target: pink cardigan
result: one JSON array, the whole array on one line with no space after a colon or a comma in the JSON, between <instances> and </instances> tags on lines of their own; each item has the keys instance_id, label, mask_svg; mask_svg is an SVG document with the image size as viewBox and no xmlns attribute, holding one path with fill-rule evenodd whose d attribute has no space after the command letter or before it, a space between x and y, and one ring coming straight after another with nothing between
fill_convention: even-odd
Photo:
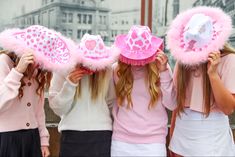
<instances>
[{"instance_id":1,"label":"pink cardigan","mask_svg":"<svg viewBox=\"0 0 235 157\"><path fill-rule=\"evenodd\" d=\"M1 54L0 57L0 132L4 132L15 131L25 129L33 129L38 128L40 133L41 143L42 146L49 146L49 134L46 128L45 124L44 101L44 96L40 97L37 95L35 91L38 85L35 81L31 80L25 80L26 84L24 88L24 95L20 100L18 97L18 90L21 85L20 81L23 76L24 75L16 71L13 67L13 63L11 59L5 54Z\"/></svg>"}]
</instances>

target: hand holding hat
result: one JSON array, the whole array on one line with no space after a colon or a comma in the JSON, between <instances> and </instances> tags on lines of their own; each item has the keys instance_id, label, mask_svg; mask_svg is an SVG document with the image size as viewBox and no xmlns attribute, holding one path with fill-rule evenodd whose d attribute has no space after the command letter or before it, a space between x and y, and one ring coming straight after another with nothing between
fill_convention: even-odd
<instances>
[{"instance_id":1,"label":"hand holding hat","mask_svg":"<svg viewBox=\"0 0 235 157\"><path fill-rule=\"evenodd\" d=\"M33 64L34 62L34 56L32 52L26 52L28 53L24 53L21 57L18 64L17 65L15 69L20 73L24 73L29 65L29 64Z\"/></svg>"},{"instance_id":2,"label":"hand holding hat","mask_svg":"<svg viewBox=\"0 0 235 157\"><path fill-rule=\"evenodd\" d=\"M162 50L157 50L160 52L157 53L156 60L157 63L156 63L160 73L161 72L168 70L167 69L168 57L167 56Z\"/></svg>"}]
</instances>

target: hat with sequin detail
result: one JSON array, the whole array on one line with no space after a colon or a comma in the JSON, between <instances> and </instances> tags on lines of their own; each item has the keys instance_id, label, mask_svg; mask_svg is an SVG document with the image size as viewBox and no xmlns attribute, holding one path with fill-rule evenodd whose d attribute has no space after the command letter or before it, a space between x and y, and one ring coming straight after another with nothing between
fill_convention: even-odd
<instances>
[{"instance_id":1,"label":"hat with sequin detail","mask_svg":"<svg viewBox=\"0 0 235 157\"><path fill-rule=\"evenodd\" d=\"M146 64L154 61L158 50L159 49L163 50L164 46L163 44L163 40L151 34L149 27L145 26L140 26L136 25L131 27L130 31L126 34L118 35L115 40L115 44L121 51L120 58L119 56L120 61L121 61L127 64L136 65L144 65Z\"/></svg>"},{"instance_id":2,"label":"hat with sequin detail","mask_svg":"<svg viewBox=\"0 0 235 157\"><path fill-rule=\"evenodd\" d=\"M232 30L232 26L231 17L222 11L220 8L208 7L202 6L204 7L199 7L193 8L179 14L173 21L171 25L167 34L168 44L169 49L175 59L183 64L191 66L196 65L207 62L209 53L222 49L225 43L228 39L230 35Z\"/></svg>"},{"instance_id":3,"label":"hat with sequin detail","mask_svg":"<svg viewBox=\"0 0 235 157\"><path fill-rule=\"evenodd\" d=\"M110 66L116 61L117 61L120 51L117 47L113 46L110 47L106 46L105 45L100 35L95 35L85 34L82 38L80 43L78 46L78 52L82 54L82 65L85 67L94 71L98 71L104 69L109 66Z\"/></svg>"},{"instance_id":4,"label":"hat with sequin detail","mask_svg":"<svg viewBox=\"0 0 235 157\"><path fill-rule=\"evenodd\" d=\"M10 29L3 31L0 35L0 44L4 49L15 52L19 57L24 53L31 50L35 57L35 62L40 65L40 68L45 69L51 71L66 71L72 69L75 65L77 61L74 60L73 53L76 52L76 44L71 40L63 36L58 32L49 29L43 26L33 25L22 30L20 29ZM80 59L81 61L81 56Z\"/></svg>"}]
</instances>

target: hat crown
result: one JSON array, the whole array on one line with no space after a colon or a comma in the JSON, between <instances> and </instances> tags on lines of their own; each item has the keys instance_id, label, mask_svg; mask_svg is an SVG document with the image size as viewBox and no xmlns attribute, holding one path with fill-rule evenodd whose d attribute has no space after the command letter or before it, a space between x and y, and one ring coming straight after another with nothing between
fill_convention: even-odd
<instances>
[{"instance_id":1,"label":"hat crown","mask_svg":"<svg viewBox=\"0 0 235 157\"><path fill-rule=\"evenodd\" d=\"M194 14L184 28L183 39L185 43L185 47L191 47L195 49L200 48L208 44L208 43L211 39L213 34L213 26L212 19L208 16L205 15L201 13L197 13L199 14Z\"/></svg>"},{"instance_id":2,"label":"hat crown","mask_svg":"<svg viewBox=\"0 0 235 157\"><path fill-rule=\"evenodd\" d=\"M95 35L85 34L81 40L81 42L79 46L79 49L81 49L85 57L108 57L108 54L106 50L107 49L100 35Z\"/></svg>"},{"instance_id":3,"label":"hat crown","mask_svg":"<svg viewBox=\"0 0 235 157\"><path fill-rule=\"evenodd\" d=\"M126 39L127 47L130 51L145 51L149 49L150 49L151 45L151 38L152 40L151 32L149 28L150 27L144 26L132 26L130 30L127 35Z\"/></svg>"}]
</instances>

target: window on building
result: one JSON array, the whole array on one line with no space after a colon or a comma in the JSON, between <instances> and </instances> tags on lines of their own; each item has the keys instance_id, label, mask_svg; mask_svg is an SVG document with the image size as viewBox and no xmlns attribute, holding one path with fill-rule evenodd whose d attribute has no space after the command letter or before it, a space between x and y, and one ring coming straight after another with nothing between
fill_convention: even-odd
<instances>
[{"instance_id":1,"label":"window on building","mask_svg":"<svg viewBox=\"0 0 235 157\"><path fill-rule=\"evenodd\" d=\"M92 34L92 30L88 30L88 34Z\"/></svg>"},{"instance_id":2,"label":"window on building","mask_svg":"<svg viewBox=\"0 0 235 157\"><path fill-rule=\"evenodd\" d=\"M133 21L134 26L136 23L137 25L137 20L135 18Z\"/></svg>"},{"instance_id":3,"label":"window on building","mask_svg":"<svg viewBox=\"0 0 235 157\"><path fill-rule=\"evenodd\" d=\"M80 39L81 37L81 29L78 29L77 32L77 39Z\"/></svg>"},{"instance_id":4,"label":"window on building","mask_svg":"<svg viewBox=\"0 0 235 157\"><path fill-rule=\"evenodd\" d=\"M40 16L37 16L38 22L39 25L40 23Z\"/></svg>"},{"instance_id":5,"label":"window on building","mask_svg":"<svg viewBox=\"0 0 235 157\"><path fill-rule=\"evenodd\" d=\"M63 29L62 32L63 35L67 36L67 30L65 29Z\"/></svg>"},{"instance_id":6,"label":"window on building","mask_svg":"<svg viewBox=\"0 0 235 157\"><path fill-rule=\"evenodd\" d=\"M21 25L25 25L25 19L23 19L25 18L21 19Z\"/></svg>"},{"instance_id":7,"label":"window on building","mask_svg":"<svg viewBox=\"0 0 235 157\"><path fill-rule=\"evenodd\" d=\"M32 22L33 26L35 23L35 19L36 18L32 17Z\"/></svg>"},{"instance_id":8,"label":"window on building","mask_svg":"<svg viewBox=\"0 0 235 157\"><path fill-rule=\"evenodd\" d=\"M233 17L232 20L233 25L235 25L235 17Z\"/></svg>"},{"instance_id":9,"label":"window on building","mask_svg":"<svg viewBox=\"0 0 235 157\"><path fill-rule=\"evenodd\" d=\"M86 3L83 1L81 1L81 4L84 5Z\"/></svg>"},{"instance_id":10,"label":"window on building","mask_svg":"<svg viewBox=\"0 0 235 157\"><path fill-rule=\"evenodd\" d=\"M179 12L179 0L174 0L173 5L173 17L177 17L176 16Z\"/></svg>"},{"instance_id":11,"label":"window on building","mask_svg":"<svg viewBox=\"0 0 235 157\"><path fill-rule=\"evenodd\" d=\"M127 26L129 23L127 20L126 22Z\"/></svg>"},{"instance_id":12,"label":"window on building","mask_svg":"<svg viewBox=\"0 0 235 157\"><path fill-rule=\"evenodd\" d=\"M82 30L82 36L86 34L86 30Z\"/></svg>"},{"instance_id":13,"label":"window on building","mask_svg":"<svg viewBox=\"0 0 235 157\"><path fill-rule=\"evenodd\" d=\"M51 0L51 2L54 2L54 0Z\"/></svg>"},{"instance_id":14,"label":"window on building","mask_svg":"<svg viewBox=\"0 0 235 157\"><path fill-rule=\"evenodd\" d=\"M31 24L30 21L30 17L28 17L27 20L27 24L30 25Z\"/></svg>"},{"instance_id":15,"label":"window on building","mask_svg":"<svg viewBox=\"0 0 235 157\"><path fill-rule=\"evenodd\" d=\"M73 23L73 13L69 13L68 16L68 21L69 23Z\"/></svg>"},{"instance_id":16,"label":"window on building","mask_svg":"<svg viewBox=\"0 0 235 157\"><path fill-rule=\"evenodd\" d=\"M99 24L102 24L103 22L103 21L102 18L103 20L102 16L99 16Z\"/></svg>"},{"instance_id":17,"label":"window on building","mask_svg":"<svg viewBox=\"0 0 235 157\"><path fill-rule=\"evenodd\" d=\"M125 22L123 21L125 20L122 20L122 24L123 26Z\"/></svg>"},{"instance_id":18,"label":"window on building","mask_svg":"<svg viewBox=\"0 0 235 157\"><path fill-rule=\"evenodd\" d=\"M87 15L84 14L83 17L83 24L87 24Z\"/></svg>"},{"instance_id":19,"label":"window on building","mask_svg":"<svg viewBox=\"0 0 235 157\"><path fill-rule=\"evenodd\" d=\"M88 24L92 24L92 15L88 15Z\"/></svg>"},{"instance_id":20,"label":"window on building","mask_svg":"<svg viewBox=\"0 0 235 157\"><path fill-rule=\"evenodd\" d=\"M106 16L103 16L103 24L107 25L106 24Z\"/></svg>"},{"instance_id":21,"label":"window on building","mask_svg":"<svg viewBox=\"0 0 235 157\"><path fill-rule=\"evenodd\" d=\"M65 23L67 22L67 13L63 12L62 15L62 22Z\"/></svg>"},{"instance_id":22,"label":"window on building","mask_svg":"<svg viewBox=\"0 0 235 157\"><path fill-rule=\"evenodd\" d=\"M81 23L82 20L81 19L81 14L77 14L78 22L80 25Z\"/></svg>"},{"instance_id":23,"label":"window on building","mask_svg":"<svg viewBox=\"0 0 235 157\"><path fill-rule=\"evenodd\" d=\"M73 37L73 30L72 29L68 29L68 33L66 34L70 37Z\"/></svg>"}]
</instances>

